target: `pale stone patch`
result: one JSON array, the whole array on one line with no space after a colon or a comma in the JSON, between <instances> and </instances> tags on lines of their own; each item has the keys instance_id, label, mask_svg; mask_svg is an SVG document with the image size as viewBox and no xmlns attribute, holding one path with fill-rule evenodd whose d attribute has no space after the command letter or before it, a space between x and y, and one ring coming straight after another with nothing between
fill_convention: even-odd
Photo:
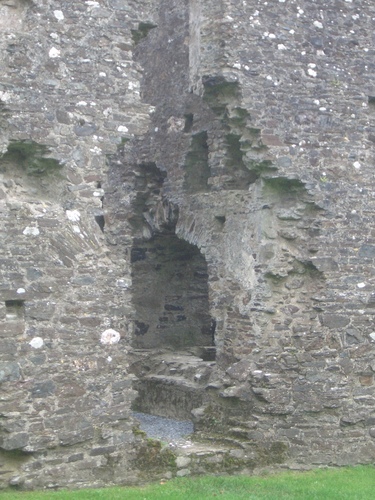
<instances>
[{"instance_id":1,"label":"pale stone patch","mask_svg":"<svg viewBox=\"0 0 375 500\"><path fill-rule=\"evenodd\" d=\"M44 344L44 342L42 338L40 337L34 337L29 343L29 345L35 349L37 349L41 348Z\"/></svg>"},{"instance_id":2,"label":"pale stone patch","mask_svg":"<svg viewBox=\"0 0 375 500\"><path fill-rule=\"evenodd\" d=\"M121 337L119 332L113 329L106 329L101 335L100 343L107 345L111 345L115 344L119 342Z\"/></svg>"},{"instance_id":3,"label":"pale stone patch","mask_svg":"<svg viewBox=\"0 0 375 500\"><path fill-rule=\"evenodd\" d=\"M92 8L99 8L100 6L99 2L91 0L87 0L89 1L85 1L85 4Z\"/></svg>"},{"instance_id":4,"label":"pale stone patch","mask_svg":"<svg viewBox=\"0 0 375 500\"><path fill-rule=\"evenodd\" d=\"M318 28L321 29L323 29L323 24L319 21L314 21L313 25Z\"/></svg>"},{"instance_id":5,"label":"pale stone patch","mask_svg":"<svg viewBox=\"0 0 375 500\"><path fill-rule=\"evenodd\" d=\"M78 222L80 219L80 212L77 210L66 210L66 215L69 220L73 222Z\"/></svg>"},{"instance_id":6,"label":"pale stone patch","mask_svg":"<svg viewBox=\"0 0 375 500\"><path fill-rule=\"evenodd\" d=\"M49 52L49 57L52 58L56 58L60 57L61 50L60 52L60 50L55 48L56 47L52 47Z\"/></svg>"},{"instance_id":7,"label":"pale stone patch","mask_svg":"<svg viewBox=\"0 0 375 500\"><path fill-rule=\"evenodd\" d=\"M64 15L62 11L60 10L55 10L54 13L55 18L59 21L65 20L64 19Z\"/></svg>"},{"instance_id":8,"label":"pale stone patch","mask_svg":"<svg viewBox=\"0 0 375 500\"><path fill-rule=\"evenodd\" d=\"M0 91L0 99L2 102L6 102L10 101L11 97L11 94L9 92L5 91Z\"/></svg>"},{"instance_id":9,"label":"pale stone patch","mask_svg":"<svg viewBox=\"0 0 375 500\"><path fill-rule=\"evenodd\" d=\"M36 227L31 227L29 226L24 229L23 234L29 236L38 236L40 233L39 229Z\"/></svg>"}]
</instances>

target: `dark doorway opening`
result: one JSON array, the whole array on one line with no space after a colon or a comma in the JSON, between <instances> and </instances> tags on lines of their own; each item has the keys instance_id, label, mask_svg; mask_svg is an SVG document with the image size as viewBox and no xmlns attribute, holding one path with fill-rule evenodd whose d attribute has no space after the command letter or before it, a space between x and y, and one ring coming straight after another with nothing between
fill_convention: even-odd
<instances>
[{"instance_id":1,"label":"dark doorway opening","mask_svg":"<svg viewBox=\"0 0 375 500\"><path fill-rule=\"evenodd\" d=\"M214 346L214 322L209 314L208 283L207 265L204 257L196 246L190 244L180 239L174 234L158 235L147 241L141 241L134 245L132 251L132 269L133 301L136 313L133 347L146 349L163 347L183 350L195 346Z\"/></svg>"}]
</instances>

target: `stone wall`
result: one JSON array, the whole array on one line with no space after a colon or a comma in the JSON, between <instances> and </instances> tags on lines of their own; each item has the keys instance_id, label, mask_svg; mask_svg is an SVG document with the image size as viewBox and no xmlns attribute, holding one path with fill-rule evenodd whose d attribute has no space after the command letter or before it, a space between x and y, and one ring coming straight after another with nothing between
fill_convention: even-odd
<instances>
[{"instance_id":1,"label":"stone wall","mask_svg":"<svg viewBox=\"0 0 375 500\"><path fill-rule=\"evenodd\" d=\"M231 437L267 464L275 453L287 467L372 463L375 454L373 294L375 242L371 225L373 208L374 78L372 21L375 9L371 1L285 1L109 0L64 3L44 0L0 0L0 148L0 204L3 241L1 258L0 455L2 486L44 487L100 485L137 481L137 440L129 410L135 394L128 368L130 347L165 347L173 336L159 334L167 320L178 330L178 314L207 336L196 340L196 345L210 344L213 333L218 358L200 407L193 410L196 429L202 436ZM171 248L170 241L200 258L193 282L186 273L168 294L166 280L159 280L157 267L165 265L176 279L183 268L172 251L165 264L157 254ZM206 301L196 308L188 298L198 286ZM161 286L158 307L146 306ZM179 285L184 302L175 297ZM176 333L186 339L186 329Z\"/></svg>"},{"instance_id":2,"label":"stone wall","mask_svg":"<svg viewBox=\"0 0 375 500\"><path fill-rule=\"evenodd\" d=\"M2 235L0 303L1 327L0 372L1 389L0 458L2 485L37 487L102 485L133 480L128 463L135 438L132 431L134 424L129 415L130 405L135 395L132 386L133 377L127 373L127 347L130 342L130 241L117 251L115 236L106 238L104 231L111 223L111 214L105 214L108 159L124 141L147 131L151 107L141 102L139 88L140 70L132 59L133 31L137 31L142 9L123 2L33 2L1 1L1 141L2 147L0 196Z\"/></svg>"}]
</instances>

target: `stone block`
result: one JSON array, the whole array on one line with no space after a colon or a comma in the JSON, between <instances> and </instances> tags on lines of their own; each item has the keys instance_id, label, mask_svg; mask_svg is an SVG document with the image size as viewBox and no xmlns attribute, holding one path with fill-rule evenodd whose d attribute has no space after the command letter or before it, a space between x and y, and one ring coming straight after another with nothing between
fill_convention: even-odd
<instances>
[{"instance_id":1,"label":"stone block","mask_svg":"<svg viewBox=\"0 0 375 500\"><path fill-rule=\"evenodd\" d=\"M45 398L54 394L56 389L55 383L51 380L45 380L47 381L39 382L35 383L31 390L31 397L36 398Z\"/></svg>"},{"instance_id":2,"label":"stone block","mask_svg":"<svg viewBox=\"0 0 375 500\"><path fill-rule=\"evenodd\" d=\"M375 245L371 245L365 244L361 246L359 251L358 254L360 258L369 259L374 259L375 257Z\"/></svg>"},{"instance_id":3,"label":"stone block","mask_svg":"<svg viewBox=\"0 0 375 500\"><path fill-rule=\"evenodd\" d=\"M19 380L21 376L19 366L17 362L4 361L0 361L0 384L3 382L14 381Z\"/></svg>"},{"instance_id":4,"label":"stone block","mask_svg":"<svg viewBox=\"0 0 375 500\"><path fill-rule=\"evenodd\" d=\"M112 453L116 451L116 446L104 446L96 448L95 448L91 450L90 454L91 456L95 456L106 455Z\"/></svg>"},{"instance_id":5,"label":"stone block","mask_svg":"<svg viewBox=\"0 0 375 500\"><path fill-rule=\"evenodd\" d=\"M176 464L177 468L181 469L182 468L186 468L191 462L191 457L179 456L176 459Z\"/></svg>"},{"instance_id":6,"label":"stone block","mask_svg":"<svg viewBox=\"0 0 375 500\"><path fill-rule=\"evenodd\" d=\"M323 314L321 317L321 321L323 325L331 329L339 329L344 327L348 325L350 321L350 318L344 315L336 314Z\"/></svg>"},{"instance_id":7,"label":"stone block","mask_svg":"<svg viewBox=\"0 0 375 500\"><path fill-rule=\"evenodd\" d=\"M18 433L13 433L9 435L3 435L0 439L0 448L10 451L11 450L20 450L24 448L28 444L29 440L29 434L26 432L22 432Z\"/></svg>"}]
</instances>

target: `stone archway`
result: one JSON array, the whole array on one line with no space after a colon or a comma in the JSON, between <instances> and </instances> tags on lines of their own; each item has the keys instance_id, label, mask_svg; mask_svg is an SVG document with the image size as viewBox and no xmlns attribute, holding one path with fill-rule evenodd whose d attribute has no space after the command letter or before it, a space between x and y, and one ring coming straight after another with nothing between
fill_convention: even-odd
<instances>
[{"instance_id":1,"label":"stone archway","mask_svg":"<svg viewBox=\"0 0 375 500\"><path fill-rule=\"evenodd\" d=\"M173 233L157 235L146 241L139 241L133 245L131 256L132 264L132 277L133 303L135 310L135 325L133 339L133 347L138 349L169 348L180 350L197 346L212 346L214 342L214 323L209 313L207 264L204 257L197 247L180 239Z\"/></svg>"}]
</instances>

